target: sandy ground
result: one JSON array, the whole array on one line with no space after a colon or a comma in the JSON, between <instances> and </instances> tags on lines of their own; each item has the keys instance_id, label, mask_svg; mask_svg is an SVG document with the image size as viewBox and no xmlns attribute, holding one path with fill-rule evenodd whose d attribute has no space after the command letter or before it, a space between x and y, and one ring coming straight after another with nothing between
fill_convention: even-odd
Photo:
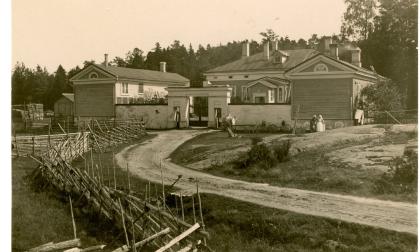
<instances>
[{"instance_id":1,"label":"sandy ground","mask_svg":"<svg viewBox=\"0 0 420 252\"><path fill-rule=\"evenodd\" d=\"M409 140L407 144L389 144L383 145L378 143L380 136L379 134L377 139L373 138L369 143L343 148L326 154L330 161L345 163L355 167L360 167L364 169L375 169L383 171L387 171L389 167L389 163L393 158L402 156L406 148L412 149L416 151L418 150L417 142L417 138ZM417 132L417 125L411 124L405 125L394 125L389 128L388 131L396 133L407 132Z\"/></svg>"},{"instance_id":2,"label":"sandy ground","mask_svg":"<svg viewBox=\"0 0 420 252\"><path fill-rule=\"evenodd\" d=\"M164 184L172 184L180 174L183 178L175 185L180 189L189 193L195 191L195 184L192 179L198 178L201 192L206 192L249 202L264 206L291 211L299 213L336 219L344 221L368 225L386 229L417 234L417 205L408 203L386 201L350 196L271 186L264 184L253 183L219 177L193 170L171 163L167 157L180 145L187 140L197 135L209 131L201 130L176 130L158 132L158 136L142 144L138 144L127 147L116 155L118 165L124 167L128 163L131 171L140 177L160 183L161 179L161 170L159 164L161 160L164 179ZM368 134L372 134L370 128Z\"/></svg>"}]
</instances>

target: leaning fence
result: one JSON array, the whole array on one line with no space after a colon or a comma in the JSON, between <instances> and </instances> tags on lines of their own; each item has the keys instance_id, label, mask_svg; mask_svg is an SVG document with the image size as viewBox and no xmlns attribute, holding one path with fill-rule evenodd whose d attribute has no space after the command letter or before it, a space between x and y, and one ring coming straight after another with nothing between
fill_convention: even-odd
<instances>
[{"instance_id":1,"label":"leaning fence","mask_svg":"<svg viewBox=\"0 0 420 252\"><path fill-rule=\"evenodd\" d=\"M387 111L368 111L365 116L365 119L366 123L375 124L410 124L412 123L417 124L418 122L418 110L416 109L413 109L409 110L397 110L391 111L393 110Z\"/></svg>"},{"instance_id":2,"label":"leaning fence","mask_svg":"<svg viewBox=\"0 0 420 252\"><path fill-rule=\"evenodd\" d=\"M127 179L125 183L118 184L115 177L116 169L114 161L112 165L94 161L93 152L105 153L122 143L127 143L137 139L141 139L146 134L142 123L137 121L116 122L102 121L93 121L86 125L82 132L43 136L15 137L14 141L15 149L15 155L28 155L38 162L39 166L32 175L33 179L44 182L45 187L51 186L69 196L71 203L71 198L76 199L75 205L84 208L93 209L106 219L113 222L118 229L122 231L122 235L125 245L118 247L115 251L136 251L147 245L155 248L159 251L211 251L206 244L207 233L204 228L204 223L202 215L201 202L197 180L197 195L184 195L180 193L175 199L182 209L182 217L178 213L178 205L176 211L168 206L165 191L165 186L162 182L161 193L157 193L156 184L147 183L144 193L136 192L132 189L129 168L127 164ZM184 207L192 207L194 215L194 224L187 223L184 213ZM79 159L85 164L81 167L72 165L72 160ZM81 245L74 226L74 241L78 241L77 246ZM200 214L201 218L196 218L196 212ZM68 243L74 247L74 242Z\"/></svg>"}]
</instances>

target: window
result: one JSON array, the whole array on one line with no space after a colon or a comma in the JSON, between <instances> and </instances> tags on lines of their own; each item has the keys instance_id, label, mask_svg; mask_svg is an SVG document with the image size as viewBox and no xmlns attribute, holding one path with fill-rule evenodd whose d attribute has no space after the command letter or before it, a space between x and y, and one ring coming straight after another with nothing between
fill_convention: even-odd
<instances>
[{"instance_id":1,"label":"window","mask_svg":"<svg viewBox=\"0 0 420 252\"><path fill-rule=\"evenodd\" d=\"M274 102L274 91L272 90L270 90L268 91L269 95L269 100L270 102Z\"/></svg>"},{"instance_id":2,"label":"window","mask_svg":"<svg viewBox=\"0 0 420 252\"><path fill-rule=\"evenodd\" d=\"M232 76L227 77L230 79L231 79L234 77Z\"/></svg>"},{"instance_id":3,"label":"window","mask_svg":"<svg viewBox=\"0 0 420 252\"><path fill-rule=\"evenodd\" d=\"M121 93L124 94L128 94L128 83L122 83L121 86Z\"/></svg>"},{"instance_id":4,"label":"window","mask_svg":"<svg viewBox=\"0 0 420 252\"><path fill-rule=\"evenodd\" d=\"M244 75L244 78L248 78L249 76L248 75Z\"/></svg>"},{"instance_id":5,"label":"window","mask_svg":"<svg viewBox=\"0 0 420 252\"><path fill-rule=\"evenodd\" d=\"M284 102L283 97L283 88L279 88L278 91L278 101L279 103Z\"/></svg>"},{"instance_id":6,"label":"window","mask_svg":"<svg viewBox=\"0 0 420 252\"><path fill-rule=\"evenodd\" d=\"M95 72L91 72L93 73L90 73L89 77L90 79L94 79L98 78L98 74Z\"/></svg>"},{"instance_id":7,"label":"window","mask_svg":"<svg viewBox=\"0 0 420 252\"><path fill-rule=\"evenodd\" d=\"M138 93L140 94L144 93L144 87L143 83L139 83L138 86Z\"/></svg>"}]
</instances>

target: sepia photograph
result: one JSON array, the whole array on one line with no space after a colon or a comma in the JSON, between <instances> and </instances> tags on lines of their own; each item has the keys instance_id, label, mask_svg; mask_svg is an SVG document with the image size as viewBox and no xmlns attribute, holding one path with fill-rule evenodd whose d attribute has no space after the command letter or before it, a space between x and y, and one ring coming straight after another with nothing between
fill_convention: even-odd
<instances>
[{"instance_id":1,"label":"sepia photograph","mask_svg":"<svg viewBox=\"0 0 420 252\"><path fill-rule=\"evenodd\" d=\"M418 251L418 0L264 0L260 1L151 0L9 0L1 7L6 35L3 73L5 122L4 135L4 166L3 184L10 188L4 192L4 241L1 251L45 252L50 251L80 252L93 251L125 252L148 251L208 252L325 251Z\"/></svg>"}]
</instances>

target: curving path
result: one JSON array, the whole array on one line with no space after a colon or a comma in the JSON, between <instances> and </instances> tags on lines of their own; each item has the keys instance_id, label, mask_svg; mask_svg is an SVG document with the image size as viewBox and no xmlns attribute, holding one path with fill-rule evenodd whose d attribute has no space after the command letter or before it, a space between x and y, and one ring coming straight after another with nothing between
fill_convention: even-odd
<instances>
[{"instance_id":1,"label":"curving path","mask_svg":"<svg viewBox=\"0 0 420 252\"><path fill-rule=\"evenodd\" d=\"M187 140L202 133L210 132L207 130L171 130L158 132L156 137L141 144L136 144L123 149L116 157L119 166L124 167L128 163L131 172L145 179L160 183L161 175L160 162L161 162L165 184L172 184L178 176L182 174L182 179L175 185L182 190L193 192L196 184L188 178L198 178L201 192L210 193L245 201L268 207L286 210L309 215L320 216L392 230L417 234L417 205L408 203L387 201L367 198L279 187L230 179L215 176L193 170L171 163L168 157L175 149Z\"/></svg>"}]
</instances>

